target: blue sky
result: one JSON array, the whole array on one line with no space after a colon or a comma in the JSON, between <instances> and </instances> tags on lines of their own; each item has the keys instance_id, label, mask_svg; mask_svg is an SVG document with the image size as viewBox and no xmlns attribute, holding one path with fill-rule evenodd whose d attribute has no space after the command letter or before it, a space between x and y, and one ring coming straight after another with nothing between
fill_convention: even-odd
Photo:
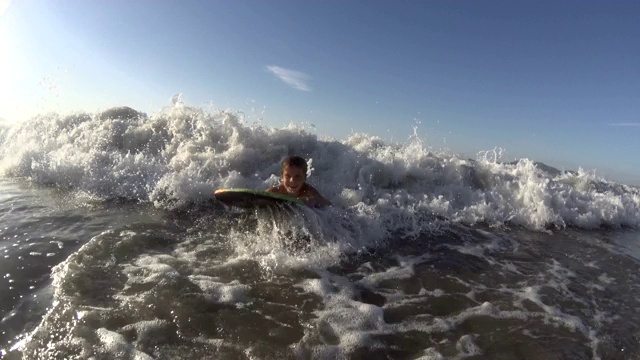
<instances>
[{"instance_id":1,"label":"blue sky","mask_svg":"<svg viewBox=\"0 0 640 360\"><path fill-rule=\"evenodd\" d=\"M291 122L315 124L317 134L342 139L353 131L379 136L391 141L405 141L415 128L425 143L436 149L446 148L475 158L476 152L500 147L506 150L506 160L527 157L561 168L592 168L612 179L640 185L640 2L636 1L272 1L79 1L0 1L0 118L15 122L45 112L94 111L125 105L150 113L168 105L172 95L182 92L186 105L244 112L251 120L261 117L268 126L283 126Z\"/></svg>"}]
</instances>

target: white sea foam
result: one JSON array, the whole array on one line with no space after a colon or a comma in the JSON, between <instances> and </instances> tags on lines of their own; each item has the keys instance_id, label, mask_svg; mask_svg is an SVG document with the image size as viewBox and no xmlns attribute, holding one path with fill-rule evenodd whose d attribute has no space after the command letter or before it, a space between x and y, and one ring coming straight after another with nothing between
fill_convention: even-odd
<instances>
[{"instance_id":1,"label":"white sea foam","mask_svg":"<svg viewBox=\"0 0 640 360\"><path fill-rule=\"evenodd\" d=\"M127 342L123 336L116 332L110 331L104 328L96 329L96 333L102 346L107 355L111 356L114 358L129 358L137 360L150 360L154 358L145 353L135 349L131 343Z\"/></svg>"},{"instance_id":2,"label":"white sea foam","mask_svg":"<svg viewBox=\"0 0 640 360\"><path fill-rule=\"evenodd\" d=\"M522 324L515 327L530 330L533 338L550 326L586 338L596 359L604 331L612 323L612 312L597 305L598 293L622 280L597 270L593 278L551 256L537 260L540 271L533 270L517 257L501 258L506 251L517 247L502 236L459 226L460 234L446 237L453 244L439 243L430 251L404 255L400 252L370 257L347 271L334 270L346 245L339 243L318 243L327 233L316 234L313 216L331 216L331 210L317 212L305 208L304 213L310 225L294 226L259 211L228 225L221 219L205 221L209 233L196 227L176 240L169 227L140 225L109 231L95 237L53 270L56 304L34 333L35 340L21 344L32 358L62 358L57 349L90 356L145 358L159 344L173 344L178 336L235 354L246 349L244 336L253 341L255 327L279 341L292 333L302 337L285 343L302 357L319 358L350 358L366 349L392 349L387 339L419 336L426 341L406 351L423 359L458 358L487 355L492 349L478 324ZM282 236L309 235L312 251L292 252L281 244ZM491 265L489 269L461 268L471 274L457 273L456 265L477 264L473 261L455 261L443 271L437 265L457 257L466 260L472 258ZM492 280L506 275L493 271L508 268L513 280ZM253 222L252 231L241 231L243 222ZM575 292L583 284L589 293ZM44 348L49 341L53 344L50 352ZM296 317L302 311L313 316ZM196 357L186 351L183 358ZM298 214L287 220L296 223ZM338 226L332 230L334 234L342 231ZM157 352L172 351L170 346Z\"/></svg>"},{"instance_id":3,"label":"white sea foam","mask_svg":"<svg viewBox=\"0 0 640 360\"><path fill-rule=\"evenodd\" d=\"M209 113L189 107L172 107L149 116L127 108L116 108L98 114L54 115L39 116L8 131L0 146L0 174L9 177L24 177L38 183L67 188L94 200L121 198L151 203L160 208L172 208L209 201L213 190L220 187L266 188L276 183L280 160L286 155L299 154L311 160L310 181L337 206L347 208L356 217L371 219L370 224L379 224L378 233L401 232L408 236L425 230L431 222L423 215L428 214L468 224L482 222L496 225L508 222L534 229L543 229L550 225L589 228L604 226L640 226L640 190L628 186L607 181L589 172L555 172L526 158L511 164L496 162L496 156L484 156L476 160L465 159L449 153L434 153L414 135L404 144L389 144L374 136L355 134L344 140L322 139L295 124L281 129L245 124L242 118L228 112Z\"/></svg>"}]
</instances>

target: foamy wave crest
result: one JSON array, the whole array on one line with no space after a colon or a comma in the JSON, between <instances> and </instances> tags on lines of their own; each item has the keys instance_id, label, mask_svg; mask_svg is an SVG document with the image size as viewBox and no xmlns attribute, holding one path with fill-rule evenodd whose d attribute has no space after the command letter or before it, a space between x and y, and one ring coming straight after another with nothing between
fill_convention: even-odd
<instances>
[{"instance_id":1,"label":"foamy wave crest","mask_svg":"<svg viewBox=\"0 0 640 360\"><path fill-rule=\"evenodd\" d=\"M149 116L123 106L96 114L55 115L39 116L8 131L0 149L0 174L9 177L23 177L37 183L67 188L90 197L105 200L118 198L151 203L160 208L172 208L209 201L213 189L221 187L265 188L278 183L279 161L286 155L299 154L309 159L311 171L310 181L335 204L366 218L378 220L386 231L402 231L406 234L423 229L434 216L468 224L483 223L494 225L509 223L536 229L571 226L590 228L605 226L640 226L640 190L608 181L588 172L562 172L526 159L513 163L499 163L495 157L472 160L461 158L453 154L432 152L415 135L404 144L389 144L374 136L355 134L344 140L323 140L301 127L293 125L281 129L245 124L242 118L226 111L207 113L200 109L185 107L168 108Z\"/></svg>"}]
</instances>

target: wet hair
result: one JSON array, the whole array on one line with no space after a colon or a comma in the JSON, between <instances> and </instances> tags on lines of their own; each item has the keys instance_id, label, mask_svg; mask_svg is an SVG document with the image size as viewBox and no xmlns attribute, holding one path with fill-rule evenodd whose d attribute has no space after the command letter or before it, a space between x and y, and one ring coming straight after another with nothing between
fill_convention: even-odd
<instances>
[{"instance_id":1,"label":"wet hair","mask_svg":"<svg viewBox=\"0 0 640 360\"><path fill-rule=\"evenodd\" d=\"M284 172L284 168L292 166L297 167L302 169L306 177L306 175L308 168L308 167L307 163L305 159L299 156L289 156L285 158L284 158L281 163L281 171Z\"/></svg>"}]
</instances>

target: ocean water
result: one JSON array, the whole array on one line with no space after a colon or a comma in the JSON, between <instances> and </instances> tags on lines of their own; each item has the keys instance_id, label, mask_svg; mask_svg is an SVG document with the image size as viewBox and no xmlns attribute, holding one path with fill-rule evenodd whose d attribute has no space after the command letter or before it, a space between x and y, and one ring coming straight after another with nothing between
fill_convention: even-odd
<instances>
[{"instance_id":1,"label":"ocean water","mask_svg":"<svg viewBox=\"0 0 640 360\"><path fill-rule=\"evenodd\" d=\"M166 108L150 116L122 107L95 114L43 115L0 132L0 358L15 359L640 359L640 189L602 179L587 171L563 172L531 160L503 163L495 151L471 159L433 150L414 135L404 144L393 144L359 133L344 139L322 139L301 125L277 129L250 122L229 111L211 113L185 106ZM229 209L211 199L212 190L222 187L266 188L277 183L280 159L294 153L310 159L309 181L335 204L328 209L291 208Z\"/></svg>"}]
</instances>

